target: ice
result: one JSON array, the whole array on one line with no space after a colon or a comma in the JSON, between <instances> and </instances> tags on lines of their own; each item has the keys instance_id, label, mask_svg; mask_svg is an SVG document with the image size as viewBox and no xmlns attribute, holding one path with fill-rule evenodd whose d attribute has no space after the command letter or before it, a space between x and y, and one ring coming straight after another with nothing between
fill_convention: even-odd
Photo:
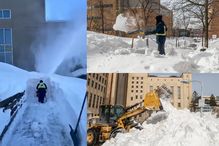
<instances>
[{"instance_id":1,"label":"ice","mask_svg":"<svg viewBox=\"0 0 219 146\"><path fill-rule=\"evenodd\" d=\"M203 117L200 117L200 113L192 113L186 109L182 110L178 110L173 107L168 100L161 99L164 109L168 115L167 118L156 123L152 123L148 124L147 121L143 123L144 130L132 129L129 133L119 134L116 137L109 140L104 143L103 146L112 146L110 145L119 146L125 146L123 145L130 146L188 146L186 145L195 146L215 146L219 145L219 119L216 119L215 116L208 113L205 113Z\"/></svg>"}]
</instances>

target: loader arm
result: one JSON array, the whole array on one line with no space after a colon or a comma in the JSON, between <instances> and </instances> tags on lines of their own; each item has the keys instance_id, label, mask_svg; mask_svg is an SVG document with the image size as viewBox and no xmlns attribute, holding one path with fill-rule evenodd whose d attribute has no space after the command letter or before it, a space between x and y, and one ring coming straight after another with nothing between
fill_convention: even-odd
<instances>
[{"instance_id":1,"label":"loader arm","mask_svg":"<svg viewBox=\"0 0 219 146\"><path fill-rule=\"evenodd\" d=\"M149 111L153 110L151 111L159 111L161 106L162 106L158 95L156 91L152 91L148 93L145 96L143 101L134 105L135 106L130 106L134 109L128 108L129 111L128 111L121 116L121 117L117 119L117 123L119 128L123 128L126 129L124 122L127 119L134 117L143 113L147 111L147 110ZM144 105L135 109L134 108L140 105L141 105L142 102L143 104Z\"/></svg>"}]
</instances>

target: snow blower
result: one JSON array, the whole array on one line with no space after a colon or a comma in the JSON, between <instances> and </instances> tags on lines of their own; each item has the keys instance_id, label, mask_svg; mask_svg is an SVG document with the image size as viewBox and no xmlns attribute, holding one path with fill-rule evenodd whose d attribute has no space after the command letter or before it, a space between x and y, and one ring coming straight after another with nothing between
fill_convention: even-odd
<instances>
[{"instance_id":1,"label":"snow blower","mask_svg":"<svg viewBox=\"0 0 219 146\"><path fill-rule=\"evenodd\" d=\"M85 94L81 109L77 122L75 129L74 130L70 124L69 123L70 130L71 128L70 134L74 144L74 146L79 146L80 144L80 138L78 134L78 128L79 124L82 114L86 100L87 95L87 91L86 94Z\"/></svg>"}]
</instances>

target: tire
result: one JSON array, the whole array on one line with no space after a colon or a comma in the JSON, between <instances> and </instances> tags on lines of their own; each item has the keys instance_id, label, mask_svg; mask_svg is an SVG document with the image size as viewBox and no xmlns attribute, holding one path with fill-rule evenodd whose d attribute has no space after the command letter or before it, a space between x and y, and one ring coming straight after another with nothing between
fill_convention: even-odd
<instances>
[{"instance_id":1,"label":"tire","mask_svg":"<svg viewBox=\"0 0 219 146\"><path fill-rule=\"evenodd\" d=\"M98 135L97 131L93 128L89 129L87 131L87 146L95 146L98 142Z\"/></svg>"}]
</instances>

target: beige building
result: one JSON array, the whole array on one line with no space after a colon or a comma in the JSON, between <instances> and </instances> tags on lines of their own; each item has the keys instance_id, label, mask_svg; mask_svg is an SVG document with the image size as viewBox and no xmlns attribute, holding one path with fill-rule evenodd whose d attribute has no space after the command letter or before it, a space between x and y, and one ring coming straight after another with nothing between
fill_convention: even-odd
<instances>
[{"instance_id":1,"label":"beige building","mask_svg":"<svg viewBox=\"0 0 219 146\"><path fill-rule=\"evenodd\" d=\"M181 83L181 81L186 80L192 80L192 74L188 73L184 73L180 76L155 76L148 74L129 74L128 78L127 97L126 106L129 106L139 102L143 100L145 94L155 89L160 86L164 85L173 93L171 101L174 106L175 107L179 109L186 108L188 108L192 98L192 83L187 84Z\"/></svg>"},{"instance_id":2,"label":"beige building","mask_svg":"<svg viewBox=\"0 0 219 146\"><path fill-rule=\"evenodd\" d=\"M105 73L101 74L92 73L92 74L89 73L87 77L87 87L88 97L87 101L88 109L87 115L88 113L88 118L95 116L97 116L99 112L99 106L104 103L104 101L106 97L106 90L107 86L108 74Z\"/></svg>"}]
</instances>

